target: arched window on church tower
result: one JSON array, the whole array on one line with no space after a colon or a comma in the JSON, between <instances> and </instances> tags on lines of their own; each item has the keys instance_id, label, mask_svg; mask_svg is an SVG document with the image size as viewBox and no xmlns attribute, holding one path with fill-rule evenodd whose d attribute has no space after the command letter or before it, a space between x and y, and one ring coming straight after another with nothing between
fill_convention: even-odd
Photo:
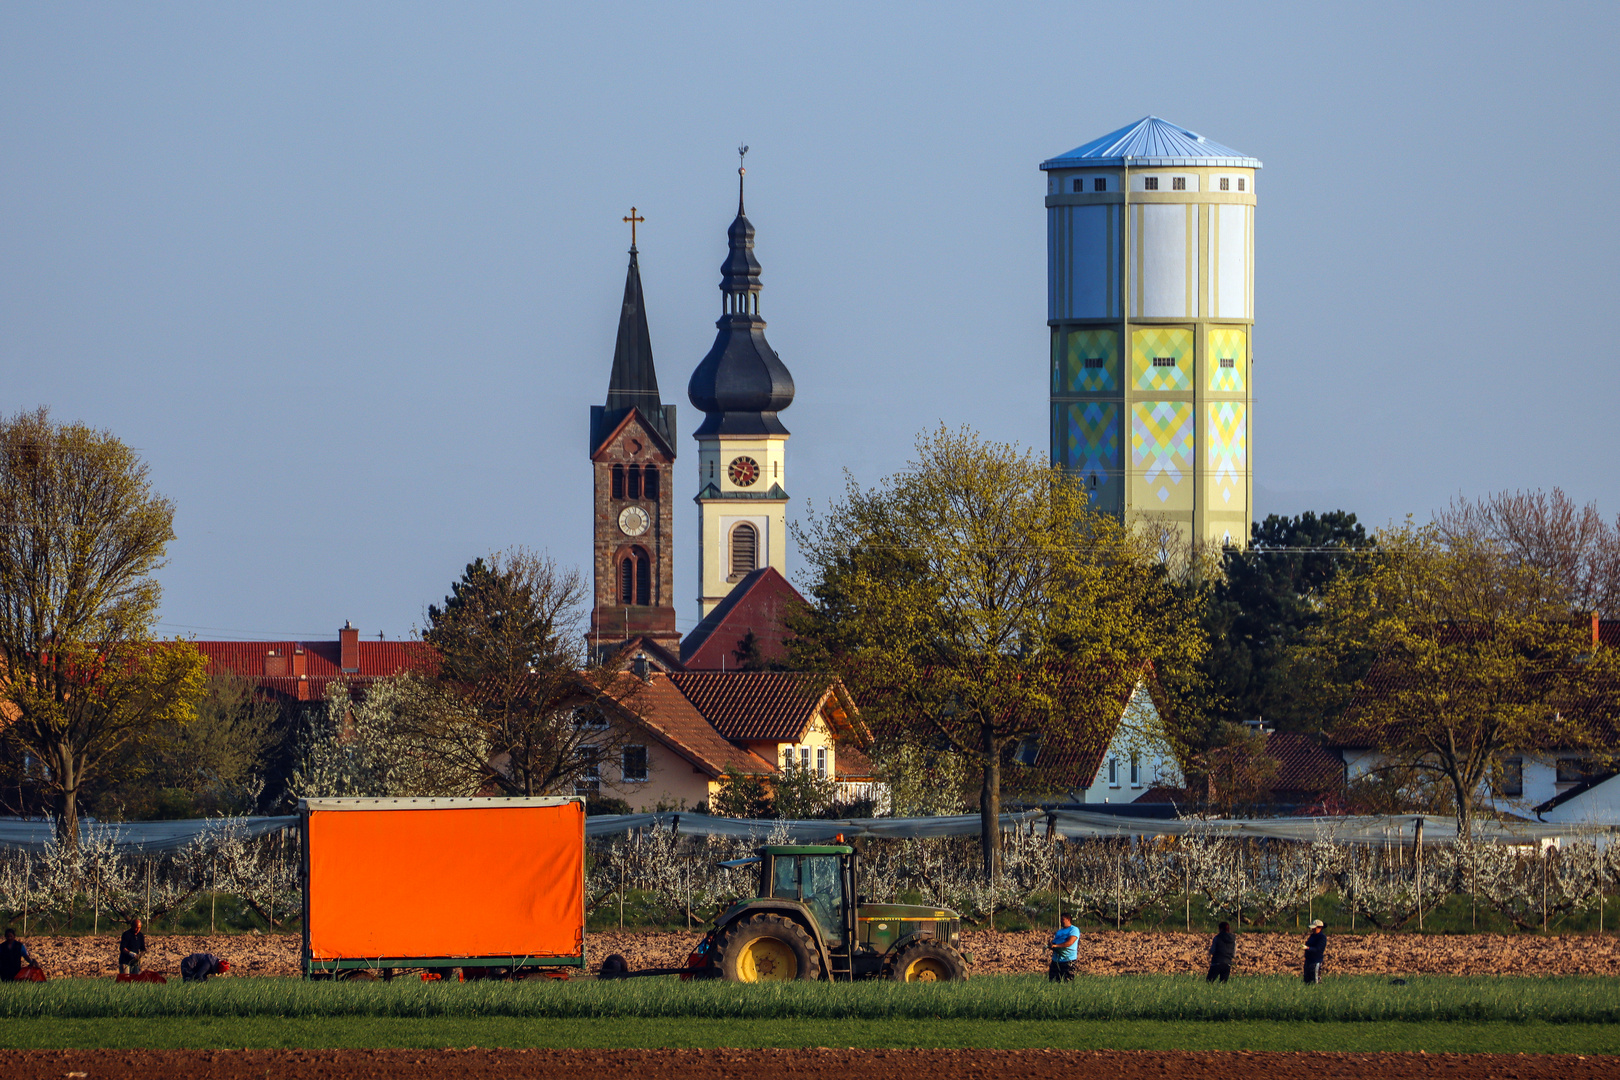
<instances>
[{"instance_id":1,"label":"arched window on church tower","mask_svg":"<svg viewBox=\"0 0 1620 1080\"><path fill-rule=\"evenodd\" d=\"M633 464L627 468L626 498L633 500L640 500L642 492L642 470L640 466Z\"/></svg>"},{"instance_id":2,"label":"arched window on church tower","mask_svg":"<svg viewBox=\"0 0 1620 1080\"><path fill-rule=\"evenodd\" d=\"M619 563L619 603L625 605L634 604L635 588L635 561L633 557L627 554Z\"/></svg>"},{"instance_id":3,"label":"arched window on church tower","mask_svg":"<svg viewBox=\"0 0 1620 1080\"><path fill-rule=\"evenodd\" d=\"M739 579L757 568L758 548L758 534L755 526L750 523L744 522L735 526L731 532L730 555L730 576L733 581Z\"/></svg>"},{"instance_id":4,"label":"arched window on church tower","mask_svg":"<svg viewBox=\"0 0 1620 1080\"><path fill-rule=\"evenodd\" d=\"M635 549L636 579L636 604L643 606L651 605L651 583L650 560L648 553L639 547Z\"/></svg>"},{"instance_id":5,"label":"arched window on church tower","mask_svg":"<svg viewBox=\"0 0 1620 1080\"><path fill-rule=\"evenodd\" d=\"M659 474L656 465L649 465L644 467L643 474L643 495L645 499L656 501L659 497Z\"/></svg>"},{"instance_id":6,"label":"arched window on church tower","mask_svg":"<svg viewBox=\"0 0 1620 1080\"><path fill-rule=\"evenodd\" d=\"M616 500L622 500L624 496L624 469L622 465L615 464L611 468L611 497Z\"/></svg>"}]
</instances>

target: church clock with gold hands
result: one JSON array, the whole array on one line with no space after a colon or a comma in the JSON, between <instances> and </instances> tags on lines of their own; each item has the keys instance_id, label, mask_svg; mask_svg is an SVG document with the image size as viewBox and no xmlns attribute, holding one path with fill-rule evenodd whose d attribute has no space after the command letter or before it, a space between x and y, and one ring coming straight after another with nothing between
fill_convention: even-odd
<instances>
[{"instance_id":1,"label":"church clock with gold hands","mask_svg":"<svg viewBox=\"0 0 1620 1080\"><path fill-rule=\"evenodd\" d=\"M739 487L747 487L756 482L760 474L760 467L754 459L743 455L732 460L728 467L728 475L732 482Z\"/></svg>"},{"instance_id":2,"label":"church clock with gold hands","mask_svg":"<svg viewBox=\"0 0 1620 1080\"><path fill-rule=\"evenodd\" d=\"M644 534L650 526L650 518L646 511L638 506L631 506L622 510L618 517L619 527L624 534L634 537Z\"/></svg>"}]
</instances>

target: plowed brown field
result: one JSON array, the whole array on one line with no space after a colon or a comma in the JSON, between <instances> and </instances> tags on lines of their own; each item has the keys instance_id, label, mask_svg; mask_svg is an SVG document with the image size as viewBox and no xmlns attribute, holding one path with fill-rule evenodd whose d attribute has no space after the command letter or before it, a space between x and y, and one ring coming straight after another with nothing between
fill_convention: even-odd
<instances>
[{"instance_id":1,"label":"plowed brown field","mask_svg":"<svg viewBox=\"0 0 1620 1080\"><path fill-rule=\"evenodd\" d=\"M1591 974L1620 975L1620 937L1587 935L1551 936L1370 934L1331 936L1328 956L1330 970L1339 973L1397 974L1538 975ZM1172 973L1201 970L1209 937L1202 934L1087 931L1080 944L1080 968L1091 974ZM288 936L216 935L202 936L149 937L148 969L173 974L181 957L193 951L212 952L231 960L233 976L290 976L298 973L299 940ZM99 977L116 973L116 937L30 937L29 948L53 977ZM589 954L593 964L614 953L626 956L634 969L681 965L699 936L694 933L603 932L588 935ZM974 956L974 975L1043 972L1045 932L1004 933L965 931L963 947ZM1236 970L1249 973L1293 972L1300 958L1303 936L1259 932L1240 934Z\"/></svg>"},{"instance_id":2,"label":"plowed brown field","mask_svg":"<svg viewBox=\"0 0 1620 1080\"><path fill-rule=\"evenodd\" d=\"M1121 1080L1160 1080L1168 1076L1232 1080L1328 1080L1332 1078L1505 1078L1579 1080L1620 1075L1616 1059L1570 1055L1453 1055L1241 1052L898 1050L644 1050L588 1051L454 1050L297 1051L293 1050L200 1051L55 1050L0 1053L0 1080L75 1077L160 1077L187 1080L273 1077L277 1080L336 1080L340 1078L537 1078L565 1080L633 1076L641 1080L696 1080L756 1076L842 1080L891 1080L898 1075L927 1075L933 1080L983 1080L987 1078L1062 1080L1089 1075Z\"/></svg>"}]
</instances>

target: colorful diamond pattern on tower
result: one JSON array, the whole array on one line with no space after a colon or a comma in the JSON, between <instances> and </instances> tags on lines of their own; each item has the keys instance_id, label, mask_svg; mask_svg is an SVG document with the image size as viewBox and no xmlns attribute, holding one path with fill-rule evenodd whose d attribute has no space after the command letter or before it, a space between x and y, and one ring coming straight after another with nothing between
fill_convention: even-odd
<instances>
[{"instance_id":1,"label":"colorful diamond pattern on tower","mask_svg":"<svg viewBox=\"0 0 1620 1080\"><path fill-rule=\"evenodd\" d=\"M1178 402L1133 402L1131 443L1132 449L1132 468L1161 504L1168 502L1173 492L1192 472L1194 445L1194 411L1192 403Z\"/></svg>"},{"instance_id":2,"label":"colorful diamond pattern on tower","mask_svg":"<svg viewBox=\"0 0 1620 1080\"><path fill-rule=\"evenodd\" d=\"M1216 392L1242 392L1246 389L1247 373L1247 352L1246 333L1243 329L1213 328L1208 333L1208 350L1206 362L1208 370L1208 390ZM1223 361L1229 361L1231 366L1223 366Z\"/></svg>"},{"instance_id":3,"label":"colorful diamond pattern on tower","mask_svg":"<svg viewBox=\"0 0 1620 1080\"><path fill-rule=\"evenodd\" d=\"M1086 330L1071 330L1067 336L1067 356L1068 390L1073 392L1117 391L1121 385L1118 331L1090 329Z\"/></svg>"},{"instance_id":4,"label":"colorful diamond pattern on tower","mask_svg":"<svg viewBox=\"0 0 1620 1080\"><path fill-rule=\"evenodd\" d=\"M1121 454L1118 404L1110 402L1070 403L1067 408L1069 429L1069 461L1065 463L1069 469L1084 478L1090 487L1093 477L1099 486L1119 471Z\"/></svg>"},{"instance_id":5,"label":"colorful diamond pattern on tower","mask_svg":"<svg viewBox=\"0 0 1620 1080\"><path fill-rule=\"evenodd\" d=\"M1189 391L1194 389L1192 376L1194 357L1193 332L1189 329L1173 327L1154 327L1132 331L1132 386L1136 390ZM1155 360L1170 360L1173 364L1156 365Z\"/></svg>"},{"instance_id":6,"label":"colorful diamond pattern on tower","mask_svg":"<svg viewBox=\"0 0 1620 1080\"><path fill-rule=\"evenodd\" d=\"M1236 402L1220 402L1208 404L1207 461L1214 501L1220 507L1243 508L1243 488L1247 466L1246 429L1246 405Z\"/></svg>"}]
</instances>

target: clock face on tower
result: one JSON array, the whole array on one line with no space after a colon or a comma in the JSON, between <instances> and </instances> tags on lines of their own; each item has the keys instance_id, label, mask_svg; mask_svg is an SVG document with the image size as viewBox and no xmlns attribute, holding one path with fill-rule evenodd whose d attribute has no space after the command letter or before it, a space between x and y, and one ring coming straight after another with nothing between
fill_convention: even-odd
<instances>
[{"instance_id":1,"label":"clock face on tower","mask_svg":"<svg viewBox=\"0 0 1620 1080\"><path fill-rule=\"evenodd\" d=\"M750 486L759 478L760 470L758 463L750 457L742 456L732 460L728 467L728 475L732 482L739 487Z\"/></svg>"},{"instance_id":2,"label":"clock face on tower","mask_svg":"<svg viewBox=\"0 0 1620 1080\"><path fill-rule=\"evenodd\" d=\"M639 536L646 532L650 524L650 518L645 510L637 506L632 506L624 509L618 516L618 523L622 532L630 537Z\"/></svg>"}]
</instances>

